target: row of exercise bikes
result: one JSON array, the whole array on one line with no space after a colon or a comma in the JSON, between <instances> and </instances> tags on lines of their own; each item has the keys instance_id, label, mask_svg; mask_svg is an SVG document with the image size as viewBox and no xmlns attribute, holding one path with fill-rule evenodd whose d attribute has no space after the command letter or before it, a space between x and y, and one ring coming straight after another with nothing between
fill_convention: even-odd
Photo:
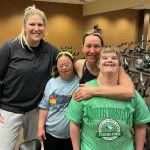
<instances>
[{"instance_id":1,"label":"row of exercise bikes","mask_svg":"<svg viewBox=\"0 0 150 150\"><path fill-rule=\"evenodd\" d=\"M136 90L139 92L143 99L144 98L149 97L148 89L150 86L150 48L149 43L150 45L150 40L148 41L146 41L146 45L144 47L143 44L144 40L142 40L138 42L133 41L129 43L125 42L124 42L119 45L118 46L120 50L122 57L123 62L123 66L127 74L129 75L133 82ZM150 124L147 125L146 140L144 150L150 150ZM150 109L150 105L147 103L148 108ZM134 44L134 48L132 50L131 46L132 48ZM126 45L128 45L124 48L122 48Z\"/></svg>"},{"instance_id":2,"label":"row of exercise bikes","mask_svg":"<svg viewBox=\"0 0 150 150\"><path fill-rule=\"evenodd\" d=\"M145 41L141 41L138 43L133 41L129 43L128 44L126 48L122 49L122 46L126 45L127 43L124 42L119 45L118 46L120 50L122 57L123 62L123 66L127 74L129 75L133 82L136 90L138 91L143 98L149 96L149 94L147 94L147 91L150 85L150 47L148 47L150 40L148 42L147 40L147 45L144 47L142 47L142 43ZM134 45L132 44L136 44L135 48L133 49L131 49L131 45Z\"/></svg>"}]
</instances>

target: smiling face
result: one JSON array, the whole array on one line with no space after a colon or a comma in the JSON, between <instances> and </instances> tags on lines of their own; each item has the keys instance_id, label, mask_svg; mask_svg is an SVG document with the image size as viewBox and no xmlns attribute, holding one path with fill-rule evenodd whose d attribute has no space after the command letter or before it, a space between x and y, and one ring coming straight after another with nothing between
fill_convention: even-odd
<instances>
[{"instance_id":1,"label":"smiling face","mask_svg":"<svg viewBox=\"0 0 150 150\"><path fill-rule=\"evenodd\" d=\"M82 51L83 51L84 55L89 62L95 62L95 64L99 56L101 45L101 41L99 37L97 36L92 35L88 35L85 39L85 40Z\"/></svg>"},{"instance_id":2,"label":"smiling face","mask_svg":"<svg viewBox=\"0 0 150 150\"><path fill-rule=\"evenodd\" d=\"M42 18L41 17L41 16L34 14L36 15L31 15L28 17L26 22L24 26L25 33L26 39L29 45L30 46L35 47L39 45L41 39L43 38L45 29L45 25Z\"/></svg>"},{"instance_id":3,"label":"smiling face","mask_svg":"<svg viewBox=\"0 0 150 150\"><path fill-rule=\"evenodd\" d=\"M68 56L62 55L64 56L60 56L57 61L57 65L58 71L60 75L59 77L63 80L67 80L71 79L74 74L74 70L72 61Z\"/></svg>"},{"instance_id":4,"label":"smiling face","mask_svg":"<svg viewBox=\"0 0 150 150\"><path fill-rule=\"evenodd\" d=\"M117 52L108 52L104 53L101 53L99 64L100 70L100 72L105 73L118 73L119 67L119 62L118 57L116 53Z\"/></svg>"}]
</instances>

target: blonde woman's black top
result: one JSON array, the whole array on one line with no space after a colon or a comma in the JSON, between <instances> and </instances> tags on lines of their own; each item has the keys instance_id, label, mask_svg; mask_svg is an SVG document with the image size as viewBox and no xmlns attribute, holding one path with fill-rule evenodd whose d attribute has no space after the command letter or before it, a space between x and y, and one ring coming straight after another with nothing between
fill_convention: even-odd
<instances>
[{"instance_id":1,"label":"blonde woman's black top","mask_svg":"<svg viewBox=\"0 0 150 150\"><path fill-rule=\"evenodd\" d=\"M40 45L36 48L32 50L30 49L25 45L24 44L24 49L21 45L17 39L15 42L13 38L12 40L6 41L0 48L0 81L2 81L2 94L0 102L0 108L1 108L8 111L18 113L24 113L29 111L37 107L42 97L42 94L44 90L46 84L51 74L53 65L54 65L56 57L59 52L57 48L41 39Z\"/></svg>"}]
</instances>

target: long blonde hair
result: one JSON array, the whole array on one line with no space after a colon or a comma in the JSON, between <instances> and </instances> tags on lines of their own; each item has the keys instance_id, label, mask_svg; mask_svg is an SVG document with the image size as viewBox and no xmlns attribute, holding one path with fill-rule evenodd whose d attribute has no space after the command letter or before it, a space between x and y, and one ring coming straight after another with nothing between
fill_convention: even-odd
<instances>
[{"instance_id":1,"label":"long blonde hair","mask_svg":"<svg viewBox=\"0 0 150 150\"><path fill-rule=\"evenodd\" d=\"M14 41L18 40L24 49L24 44L27 45L28 48L31 49L26 39L26 34L24 28L25 25L27 21L29 16L36 15L36 14L39 15L43 20L45 26L47 22L47 18L44 12L35 7L35 5L31 6L30 6L25 9L24 12L23 25L22 30L20 34Z\"/></svg>"}]
</instances>

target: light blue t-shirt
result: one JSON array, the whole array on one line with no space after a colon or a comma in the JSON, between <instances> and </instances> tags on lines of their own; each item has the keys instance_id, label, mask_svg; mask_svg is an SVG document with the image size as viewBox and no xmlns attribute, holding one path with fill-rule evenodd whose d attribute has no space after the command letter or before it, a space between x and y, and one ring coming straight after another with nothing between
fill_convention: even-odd
<instances>
[{"instance_id":1,"label":"light blue t-shirt","mask_svg":"<svg viewBox=\"0 0 150 150\"><path fill-rule=\"evenodd\" d=\"M75 76L73 79L69 80L61 80L59 77L55 78L51 78L48 82L45 89L43 98L39 105L40 108L48 109L48 113L45 125L46 125L46 132L57 138L64 139L70 138L69 127L69 120L63 116L66 110L66 108L71 99L74 92L79 86L79 79L77 75L75 75Z\"/></svg>"}]
</instances>

